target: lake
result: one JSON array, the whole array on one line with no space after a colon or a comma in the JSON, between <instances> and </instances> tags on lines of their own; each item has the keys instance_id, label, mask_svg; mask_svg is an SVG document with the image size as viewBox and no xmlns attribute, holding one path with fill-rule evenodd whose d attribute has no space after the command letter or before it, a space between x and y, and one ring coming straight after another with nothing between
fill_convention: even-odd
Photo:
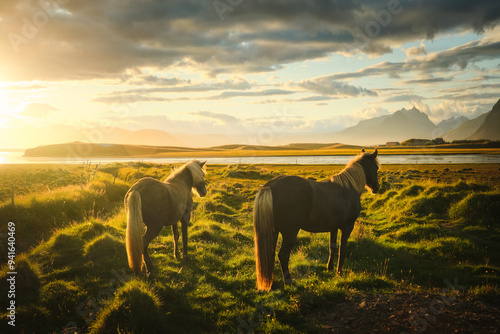
<instances>
[{"instance_id":1,"label":"lake","mask_svg":"<svg viewBox=\"0 0 500 334\"><path fill-rule=\"evenodd\" d=\"M345 164L354 156L329 156L320 155L316 156L296 156L258 157L254 156L248 157L215 157L197 158L201 160L207 160L209 164L317 164ZM500 163L500 155L476 154L456 154L454 155L379 155L379 159L382 164L443 164L488 163ZM0 152L0 163L9 163L13 164L18 163L50 163L79 164L88 161L95 163L128 162L139 161L157 163L169 163L186 162L190 158L139 158L135 157L125 158L82 158L78 159L56 158L32 158L22 157L23 151Z\"/></svg>"}]
</instances>

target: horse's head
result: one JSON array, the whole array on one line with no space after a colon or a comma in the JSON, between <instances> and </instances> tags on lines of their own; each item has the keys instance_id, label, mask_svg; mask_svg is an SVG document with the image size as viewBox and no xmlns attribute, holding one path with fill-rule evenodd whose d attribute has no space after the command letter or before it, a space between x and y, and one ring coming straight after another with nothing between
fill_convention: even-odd
<instances>
[{"instance_id":1,"label":"horse's head","mask_svg":"<svg viewBox=\"0 0 500 334\"><path fill-rule=\"evenodd\" d=\"M202 162L196 160L195 162L196 162L199 167L199 173L196 173L196 177L193 173L193 189L194 193L201 197L204 197L207 193L204 177L204 166L206 163L206 161Z\"/></svg>"},{"instance_id":2,"label":"horse's head","mask_svg":"<svg viewBox=\"0 0 500 334\"><path fill-rule=\"evenodd\" d=\"M377 158L378 152L377 148L373 153L365 153L364 149L362 150L363 158L359 162L363 167L366 179L366 185L371 189L373 193L377 193L379 191L380 187L378 180L377 174L380 167L380 164Z\"/></svg>"}]
</instances>

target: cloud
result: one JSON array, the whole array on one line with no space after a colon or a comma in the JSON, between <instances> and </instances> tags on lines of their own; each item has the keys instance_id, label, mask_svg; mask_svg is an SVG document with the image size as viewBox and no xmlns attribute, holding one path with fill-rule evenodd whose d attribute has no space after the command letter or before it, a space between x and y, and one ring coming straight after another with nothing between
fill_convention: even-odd
<instances>
[{"instance_id":1,"label":"cloud","mask_svg":"<svg viewBox=\"0 0 500 334\"><path fill-rule=\"evenodd\" d=\"M307 80L303 80L296 85L307 91L311 91L317 93L327 96L334 97L345 97L368 96L378 96L378 94L374 91L360 87L353 86L343 82L331 80L331 76L326 76Z\"/></svg>"},{"instance_id":2,"label":"cloud","mask_svg":"<svg viewBox=\"0 0 500 334\"><path fill-rule=\"evenodd\" d=\"M239 118L226 114L207 111L199 111L195 112L191 112L188 114L196 116L200 116L211 119L214 119L228 125L235 124L236 124L241 121L240 120Z\"/></svg>"},{"instance_id":3,"label":"cloud","mask_svg":"<svg viewBox=\"0 0 500 334\"><path fill-rule=\"evenodd\" d=\"M41 90L49 88L47 87L42 85L34 84L28 84L26 85L13 85L2 87L3 90L20 91L24 91Z\"/></svg>"},{"instance_id":4,"label":"cloud","mask_svg":"<svg viewBox=\"0 0 500 334\"><path fill-rule=\"evenodd\" d=\"M364 119L368 119L377 117L389 114L388 110L384 108L380 107L372 107L368 108L363 108L355 110L352 114L352 116L359 119L359 120Z\"/></svg>"},{"instance_id":5,"label":"cloud","mask_svg":"<svg viewBox=\"0 0 500 334\"><path fill-rule=\"evenodd\" d=\"M0 41L0 70L5 80L17 81L26 80L74 80L118 78L128 71L145 68L156 70L188 68L194 72L215 76L222 74L240 74L278 70L286 64L325 57L333 53L356 54L361 51L371 55L392 52L393 48L415 40L431 39L443 34L469 32L486 33L499 24L500 9L496 2L487 0L457 2L452 0L388 2L384 0L336 1L246 1L230 4L232 10L222 14L215 9L213 1L192 0L108 1L89 0L85 1L24 1L21 6L16 1L4 2L0 6L1 30L7 33ZM476 53L458 52L465 60L456 59L450 63L435 60L443 66L457 65L462 66L486 53L489 60L498 49L475 46ZM177 84L166 80L156 81L152 76L148 84L161 85ZM33 18L44 19L35 23Z\"/></svg>"},{"instance_id":6,"label":"cloud","mask_svg":"<svg viewBox=\"0 0 500 334\"><path fill-rule=\"evenodd\" d=\"M117 104L134 105L138 103L145 102L168 102L186 100L191 100L191 98L185 97L171 98L152 96L137 94L123 94L118 93L114 94L107 95L97 97L91 100L91 102L94 102L110 104Z\"/></svg>"},{"instance_id":7,"label":"cloud","mask_svg":"<svg viewBox=\"0 0 500 334\"><path fill-rule=\"evenodd\" d=\"M418 101L425 100L426 98L422 96L411 94L403 94L401 95L396 95L388 97L383 100L383 102L405 102Z\"/></svg>"},{"instance_id":8,"label":"cloud","mask_svg":"<svg viewBox=\"0 0 500 334\"><path fill-rule=\"evenodd\" d=\"M427 114L432 121L436 124L443 120L448 119L452 117L465 116L470 119L474 118L478 116L489 109L485 110L484 108L458 101L444 101L436 105L429 105L420 101L415 101L411 104L410 108L414 106L421 111ZM490 110L492 105L489 105Z\"/></svg>"},{"instance_id":9,"label":"cloud","mask_svg":"<svg viewBox=\"0 0 500 334\"><path fill-rule=\"evenodd\" d=\"M172 78L166 78L154 75L144 75L137 77L132 75L130 76L124 76L122 80L130 85L139 85L162 86L176 86L181 84L188 85L192 82L188 79Z\"/></svg>"},{"instance_id":10,"label":"cloud","mask_svg":"<svg viewBox=\"0 0 500 334\"><path fill-rule=\"evenodd\" d=\"M497 99L497 101L499 96L498 92L489 92L485 93L471 93L463 94L465 93L449 94L439 95L435 97L434 98L434 99L439 100L455 100L453 101L459 100L463 101L468 100L477 100L488 99L493 100Z\"/></svg>"},{"instance_id":11,"label":"cloud","mask_svg":"<svg viewBox=\"0 0 500 334\"><path fill-rule=\"evenodd\" d=\"M384 62L377 64L368 66L355 72L343 72L331 75L328 77L332 80L347 80L372 76L387 75L392 78L399 78L401 73L404 68L404 63L398 62Z\"/></svg>"},{"instance_id":12,"label":"cloud","mask_svg":"<svg viewBox=\"0 0 500 334\"><path fill-rule=\"evenodd\" d=\"M268 89L268 90L248 92L232 91L226 91L214 96L208 97L205 99L215 100L219 100L232 98L239 97L255 97L264 96L283 95L294 94L294 91L279 89Z\"/></svg>"},{"instance_id":13,"label":"cloud","mask_svg":"<svg viewBox=\"0 0 500 334\"><path fill-rule=\"evenodd\" d=\"M500 52L500 40L494 41L477 40L443 51L430 54L422 58L417 58L415 65L420 71L429 72L439 69L451 69L454 65L463 70L471 63L476 63L483 60L493 59L497 59L498 55Z\"/></svg>"},{"instance_id":14,"label":"cloud","mask_svg":"<svg viewBox=\"0 0 500 334\"><path fill-rule=\"evenodd\" d=\"M294 99L293 102L304 102L325 101L332 100L333 98L328 96L318 95L313 95L315 96L311 96L300 98ZM320 104L323 105L327 105L325 102L324 104ZM318 104L315 105L319 105L319 102Z\"/></svg>"},{"instance_id":15,"label":"cloud","mask_svg":"<svg viewBox=\"0 0 500 334\"><path fill-rule=\"evenodd\" d=\"M500 41L479 40L475 40L447 50L424 55L420 56L400 62L383 62L369 66L354 72L337 73L328 77L333 80L348 80L373 76L387 76L391 78L399 78L403 75L412 72L416 72L426 76L430 76L437 71L449 71L457 67L463 70L469 65L475 63L485 60L497 59L500 49Z\"/></svg>"},{"instance_id":16,"label":"cloud","mask_svg":"<svg viewBox=\"0 0 500 334\"><path fill-rule=\"evenodd\" d=\"M26 105L22 114L29 117L38 118L46 117L46 116L54 111L60 110L56 108L49 104L43 103L31 103L27 105Z\"/></svg>"},{"instance_id":17,"label":"cloud","mask_svg":"<svg viewBox=\"0 0 500 334\"><path fill-rule=\"evenodd\" d=\"M424 55L428 53L426 52L425 48L425 45L422 43L421 42L419 47L414 47L408 48L405 52L406 56L408 57L412 57L420 55Z\"/></svg>"},{"instance_id":18,"label":"cloud","mask_svg":"<svg viewBox=\"0 0 500 334\"><path fill-rule=\"evenodd\" d=\"M250 83L242 78L237 80L224 80L200 83L193 83L190 81L176 81L178 82L189 83L176 86L166 86L162 85L144 88L136 88L118 91L112 91L108 93L102 94L92 99L91 102L107 103L128 104L142 102L164 102L190 100L193 98L185 96L181 97L154 96L151 94L185 93L191 93L215 91L219 91L229 89L246 90L252 87ZM163 78L157 78L152 81L163 80Z\"/></svg>"},{"instance_id":19,"label":"cloud","mask_svg":"<svg viewBox=\"0 0 500 334\"><path fill-rule=\"evenodd\" d=\"M477 76L469 80L472 81L481 81L492 80L496 80L500 79L500 76L482 75L478 76Z\"/></svg>"},{"instance_id":20,"label":"cloud","mask_svg":"<svg viewBox=\"0 0 500 334\"><path fill-rule=\"evenodd\" d=\"M442 77L436 78L432 77L434 78L420 79L409 80L402 82L406 85L417 84L433 84L443 82L448 82L453 80L454 79L450 77L448 78L444 78Z\"/></svg>"}]
</instances>

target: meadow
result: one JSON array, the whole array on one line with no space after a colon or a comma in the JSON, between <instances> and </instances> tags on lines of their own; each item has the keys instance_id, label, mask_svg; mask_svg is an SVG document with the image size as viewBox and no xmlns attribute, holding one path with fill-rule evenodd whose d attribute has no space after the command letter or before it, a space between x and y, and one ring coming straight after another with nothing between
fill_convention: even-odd
<instances>
[{"instance_id":1,"label":"meadow","mask_svg":"<svg viewBox=\"0 0 500 334\"><path fill-rule=\"evenodd\" d=\"M400 333L492 332L499 328L500 212L500 164L451 165L384 165L379 173L380 194L363 193L362 198L363 209L348 244L348 253L342 277L325 269L328 256L328 234L300 232L290 260L293 284L284 288L277 260L275 264L275 281L271 293L256 292L252 217L253 201L260 186L277 175L296 175L323 180L340 171L343 165L208 165L206 178L208 193L205 198L196 198L189 234L189 261L175 260L171 229L166 227L150 245L149 250L156 272L150 277L134 278L127 264L124 242L126 223L122 197L135 181L145 176L163 179L172 171L173 165L142 163L114 163L100 166L80 165L0 165L0 257L1 261L0 282L2 313L0 332L7 333L12 330L6 310L9 272L7 265L7 221L15 224L16 251L15 314L16 330L31 333L315 333L387 332ZM17 193L12 206L10 192L13 187Z\"/></svg>"}]
</instances>

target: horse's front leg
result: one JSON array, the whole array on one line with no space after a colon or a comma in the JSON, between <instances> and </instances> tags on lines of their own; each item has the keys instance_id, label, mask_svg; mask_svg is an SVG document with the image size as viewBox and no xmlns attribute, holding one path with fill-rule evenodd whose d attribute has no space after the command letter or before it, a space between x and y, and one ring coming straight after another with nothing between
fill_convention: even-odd
<instances>
[{"instance_id":1,"label":"horse's front leg","mask_svg":"<svg viewBox=\"0 0 500 334\"><path fill-rule=\"evenodd\" d=\"M183 259L185 260L189 260L187 247L188 237L188 227L190 220L191 214L191 210L189 207L184 213L182 217L181 218L182 228L182 232L183 252Z\"/></svg>"},{"instance_id":2,"label":"horse's front leg","mask_svg":"<svg viewBox=\"0 0 500 334\"><path fill-rule=\"evenodd\" d=\"M174 223L172 226L173 237L174 241L174 257L177 259L181 258L180 257L178 247L179 234L178 229L177 223Z\"/></svg>"},{"instance_id":3,"label":"horse's front leg","mask_svg":"<svg viewBox=\"0 0 500 334\"><path fill-rule=\"evenodd\" d=\"M337 271L341 276L343 272L343 263L347 253L347 242L350 235L353 229L354 225L350 226L341 230L341 240L339 254L338 262Z\"/></svg>"},{"instance_id":4,"label":"horse's front leg","mask_svg":"<svg viewBox=\"0 0 500 334\"><path fill-rule=\"evenodd\" d=\"M327 270L329 271L333 270L334 264L334 255L337 248L337 235L338 229L334 229L334 230L330 232L329 254L329 257L327 265Z\"/></svg>"}]
</instances>

